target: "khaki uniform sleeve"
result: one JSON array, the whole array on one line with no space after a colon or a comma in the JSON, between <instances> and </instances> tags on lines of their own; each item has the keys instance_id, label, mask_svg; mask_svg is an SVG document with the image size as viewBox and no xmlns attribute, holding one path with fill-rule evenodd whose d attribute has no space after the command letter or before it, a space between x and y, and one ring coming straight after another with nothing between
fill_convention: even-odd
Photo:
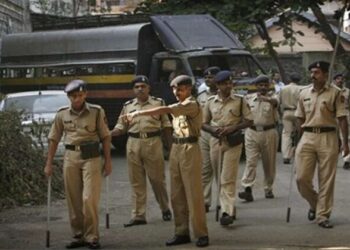
<instances>
[{"instance_id":1,"label":"khaki uniform sleeve","mask_svg":"<svg viewBox=\"0 0 350 250\"><path fill-rule=\"evenodd\" d=\"M336 98L335 107L336 105L336 117L338 117L347 116L348 112L346 109L346 98L339 92Z\"/></svg>"},{"instance_id":2,"label":"khaki uniform sleeve","mask_svg":"<svg viewBox=\"0 0 350 250\"><path fill-rule=\"evenodd\" d=\"M168 114L163 114L163 116L162 114L160 118L161 120L162 128L165 128L172 127L172 123L170 121ZM165 104L163 100L162 101L162 106L165 106Z\"/></svg>"},{"instance_id":3,"label":"khaki uniform sleeve","mask_svg":"<svg viewBox=\"0 0 350 250\"><path fill-rule=\"evenodd\" d=\"M55 117L49 133L48 138L50 140L52 140L58 142L60 141L63 134L64 128L62 117L62 112L58 112Z\"/></svg>"},{"instance_id":4,"label":"khaki uniform sleeve","mask_svg":"<svg viewBox=\"0 0 350 250\"><path fill-rule=\"evenodd\" d=\"M212 118L210 110L210 101L207 101L204 106L203 113L203 123L209 124L212 119Z\"/></svg>"},{"instance_id":5,"label":"khaki uniform sleeve","mask_svg":"<svg viewBox=\"0 0 350 250\"><path fill-rule=\"evenodd\" d=\"M254 120L253 115L251 111L250 107L246 99L244 97L242 100L242 114L244 118L244 119L249 120Z\"/></svg>"},{"instance_id":6,"label":"khaki uniform sleeve","mask_svg":"<svg viewBox=\"0 0 350 250\"><path fill-rule=\"evenodd\" d=\"M104 109L102 107L99 111L97 123L97 128L98 134L100 139L103 140L107 137L110 137L110 132L107 124L108 124Z\"/></svg>"},{"instance_id":7,"label":"khaki uniform sleeve","mask_svg":"<svg viewBox=\"0 0 350 250\"><path fill-rule=\"evenodd\" d=\"M176 117L182 115L186 116L193 117L197 116L200 112L200 107L198 103L194 102L186 102L188 101L181 103L177 103L167 106L171 109L172 115Z\"/></svg>"},{"instance_id":8,"label":"khaki uniform sleeve","mask_svg":"<svg viewBox=\"0 0 350 250\"><path fill-rule=\"evenodd\" d=\"M122 117L121 119L122 115L126 114L126 106L124 106L119 116L116 124L114 128L116 128L120 130L124 133L126 133L128 126L128 125L124 118L123 120Z\"/></svg>"},{"instance_id":9,"label":"khaki uniform sleeve","mask_svg":"<svg viewBox=\"0 0 350 250\"><path fill-rule=\"evenodd\" d=\"M297 108L295 112L295 116L301 118L305 118L305 112L303 104L303 99L304 99L303 95L299 95L298 103L297 104Z\"/></svg>"}]
</instances>

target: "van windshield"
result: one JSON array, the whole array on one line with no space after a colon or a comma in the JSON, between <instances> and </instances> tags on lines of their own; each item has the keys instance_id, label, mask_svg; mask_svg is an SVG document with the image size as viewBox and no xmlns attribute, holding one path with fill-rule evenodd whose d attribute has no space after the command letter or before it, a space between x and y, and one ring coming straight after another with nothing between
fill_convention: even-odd
<instances>
[{"instance_id":1,"label":"van windshield","mask_svg":"<svg viewBox=\"0 0 350 250\"><path fill-rule=\"evenodd\" d=\"M189 63L191 67L193 74L196 78L203 78L203 73L208 67L217 66L221 68L219 69L232 71L234 79L252 78L255 77L263 71L257 63L253 59L250 55L225 55L218 55L198 56L189 58Z\"/></svg>"}]
</instances>

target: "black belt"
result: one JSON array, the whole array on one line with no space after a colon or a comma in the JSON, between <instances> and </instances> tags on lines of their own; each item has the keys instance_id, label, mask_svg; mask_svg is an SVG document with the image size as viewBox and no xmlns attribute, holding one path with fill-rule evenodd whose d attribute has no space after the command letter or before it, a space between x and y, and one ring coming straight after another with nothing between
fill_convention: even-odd
<instances>
[{"instance_id":1,"label":"black belt","mask_svg":"<svg viewBox=\"0 0 350 250\"><path fill-rule=\"evenodd\" d=\"M303 130L305 132L318 133L331 132L337 130L333 127L304 127Z\"/></svg>"},{"instance_id":2,"label":"black belt","mask_svg":"<svg viewBox=\"0 0 350 250\"><path fill-rule=\"evenodd\" d=\"M181 138L173 137L173 143L178 144L193 143L194 143L198 141L198 137L190 136L192 137L185 137Z\"/></svg>"},{"instance_id":3,"label":"black belt","mask_svg":"<svg viewBox=\"0 0 350 250\"><path fill-rule=\"evenodd\" d=\"M292 111L296 110L296 108L284 108L285 111Z\"/></svg>"},{"instance_id":4,"label":"black belt","mask_svg":"<svg viewBox=\"0 0 350 250\"><path fill-rule=\"evenodd\" d=\"M65 149L75 151L80 151L80 146L78 145L72 145L66 144L65 147Z\"/></svg>"},{"instance_id":5,"label":"black belt","mask_svg":"<svg viewBox=\"0 0 350 250\"><path fill-rule=\"evenodd\" d=\"M131 137L135 138L139 138L144 139L153 137L162 135L160 131L155 131L153 132L147 132L133 133L129 132L128 135Z\"/></svg>"},{"instance_id":6,"label":"black belt","mask_svg":"<svg viewBox=\"0 0 350 250\"><path fill-rule=\"evenodd\" d=\"M250 127L252 129L256 131L264 131L272 129L276 127L274 123L273 125L261 126L256 126L254 125Z\"/></svg>"}]
</instances>

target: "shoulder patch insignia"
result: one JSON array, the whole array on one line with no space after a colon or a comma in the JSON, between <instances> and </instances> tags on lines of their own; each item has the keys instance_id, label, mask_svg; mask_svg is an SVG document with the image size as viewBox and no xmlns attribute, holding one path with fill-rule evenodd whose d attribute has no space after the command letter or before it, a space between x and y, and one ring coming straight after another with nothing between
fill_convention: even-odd
<instances>
[{"instance_id":1,"label":"shoulder patch insignia","mask_svg":"<svg viewBox=\"0 0 350 250\"><path fill-rule=\"evenodd\" d=\"M128 105L132 103L134 99L133 99L126 101L124 104L124 106Z\"/></svg>"},{"instance_id":2,"label":"shoulder patch insignia","mask_svg":"<svg viewBox=\"0 0 350 250\"><path fill-rule=\"evenodd\" d=\"M59 112L65 110L69 108L69 106L63 106L59 108L57 112Z\"/></svg>"}]
</instances>

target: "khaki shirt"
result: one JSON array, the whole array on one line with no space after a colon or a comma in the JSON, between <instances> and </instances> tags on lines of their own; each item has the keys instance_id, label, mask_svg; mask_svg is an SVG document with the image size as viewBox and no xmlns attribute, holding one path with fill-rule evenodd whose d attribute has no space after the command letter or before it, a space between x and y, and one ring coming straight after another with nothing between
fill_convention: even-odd
<instances>
[{"instance_id":1,"label":"khaki shirt","mask_svg":"<svg viewBox=\"0 0 350 250\"><path fill-rule=\"evenodd\" d=\"M259 101L258 99L258 95L257 93L253 93L246 96L245 97L249 105L254 118L254 125L259 126L266 126L275 124L278 120L278 105L276 106L273 105L269 102L263 101ZM277 99L276 98L274 94L269 94L266 96Z\"/></svg>"},{"instance_id":2,"label":"khaki shirt","mask_svg":"<svg viewBox=\"0 0 350 250\"><path fill-rule=\"evenodd\" d=\"M179 102L168 106L171 110L173 118L172 122L174 131L173 136L177 138L190 137L199 137L202 124L202 110L199 104L193 96L190 96L182 102Z\"/></svg>"},{"instance_id":3,"label":"khaki shirt","mask_svg":"<svg viewBox=\"0 0 350 250\"><path fill-rule=\"evenodd\" d=\"M198 101L202 108L204 108L207 101L209 97L213 96L216 94L214 93L213 93L208 90L201 92L197 97L197 101Z\"/></svg>"},{"instance_id":4,"label":"khaki shirt","mask_svg":"<svg viewBox=\"0 0 350 250\"><path fill-rule=\"evenodd\" d=\"M350 95L350 89L343 86L342 88L337 87L342 91L341 92L341 94L344 96L345 100L345 106L348 111L349 111ZM333 83L332 83L332 85L338 87Z\"/></svg>"},{"instance_id":5,"label":"khaki shirt","mask_svg":"<svg viewBox=\"0 0 350 250\"><path fill-rule=\"evenodd\" d=\"M110 132L107 125L107 121L104 110L100 106L92 104L86 102L83 110L79 113L76 112L69 106L64 107L59 110L56 115L49 134L48 136L49 140L53 140L57 142L61 140L62 135L64 135L64 143L72 145L79 145L85 141L99 141L104 139L110 136Z\"/></svg>"},{"instance_id":6,"label":"khaki shirt","mask_svg":"<svg viewBox=\"0 0 350 250\"><path fill-rule=\"evenodd\" d=\"M221 126L236 125L241 122L243 116L247 120L253 120L253 117L249 107L245 99L237 95L232 94L229 98L223 100L217 95L210 97L207 102L204 109L204 115L203 122L208 124L212 126Z\"/></svg>"},{"instance_id":7,"label":"khaki shirt","mask_svg":"<svg viewBox=\"0 0 350 250\"><path fill-rule=\"evenodd\" d=\"M347 111L345 108L345 98L341 94L340 89L332 85L326 84L324 88L318 92L313 88L313 84L301 91L297 109L294 116L301 118L306 120L302 125L302 127L337 127L337 122L336 118L338 117L347 116Z\"/></svg>"},{"instance_id":8,"label":"khaki shirt","mask_svg":"<svg viewBox=\"0 0 350 250\"><path fill-rule=\"evenodd\" d=\"M158 131L163 128L172 126L169 120L168 115L164 114L165 115L147 116L136 116L130 123L120 117L125 114L130 113L141 110L146 110L165 105L164 99L154 97L150 95L148 99L145 103L139 103L137 98L127 101L124 105L115 127L125 133L127 132L134 133L145 133Z\"/></svg>"},{"instance_id":9,"label":"khaki shirt","mask_svg":"<svg viewBox=\"0 0 350 250\"><path fill-rule=\"evenodd\" d=\"M296 110L298 102L299 96L301 89L301 87L296 84L292 82L291 82L280 91L278 96L281 109L282 113L285 109L292 110Z\"/></svg>"}]
</instances>

